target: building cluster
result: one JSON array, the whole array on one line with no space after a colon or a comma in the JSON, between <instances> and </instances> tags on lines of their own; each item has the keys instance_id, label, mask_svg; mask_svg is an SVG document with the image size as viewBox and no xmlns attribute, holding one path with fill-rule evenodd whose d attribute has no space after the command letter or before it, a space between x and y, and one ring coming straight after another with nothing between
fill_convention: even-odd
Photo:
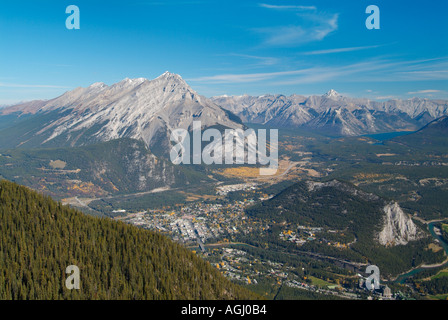
<instances>
[{"instance_id":1,"label":"building cluster","mask_svg":"<svg viewBox=\"0 0 448 320\"><path fill-rule=\"evenodd\" d=\"M391 289L386 285L380 285L378 289L370 289L370 291L366 285L366 281L368 281L364 278L362 276L359 280L359 288L368 292L369 294L369 300L374 299L394 300L395 298L392 293Z\"/></svg>"},{"instance_id":2,"label":"building cluster","mask_svg":"<svg viewBox=\"0 0 448 320\"><path fill-rule=\"evenodd\" d=\"M218 195L226 195L230 192L239 191L243 191L256 190L258 185L259 184L253 183L241 183L243 184L226 185L217 187L216 189Z\"/></svg>"},{"instance_id":3,"label":"building cluster","mask_svg":"<svg viewBox=\"0 0 448 320\"><path fill-rule=\"evenodd\" d=\"M347 248L350 244L346 244L335 241L332 241L318 234L323 232L323 228L319 227L300 226L300 225L295 228L290 228L279 233L280 240L291 242L301 246L310 241L318 241L327 245L342 249L343 248ZM334 230L327 230L327 232L332 233L337 233L340 231Z\"/></svg>"},{"instance_id":4,"label":"building cluster","mask_svg":"<svg viewBox=\"0 0 448 320\"><path fill-rule=\"evenodd\" d=\"M258 232L264 232L271 227L264 222L249 219L244 212L247 206L253 203L252 199L241 201L229 201L218 203L194 202L172 208L168 208L131 213L116 218L131 224L166 234L174 240L200 252L202 256L218 269L229 279L247 284L257 284L261 281L267 281L278 284L324 294L329 294L347 298L360 298L362 294L372 295L378 299L393 299L388 287L382 288L381 292L369 293L360 288L350 289L329 283L325 286L317 285L299 273L292 267L281 263L257 259L243 250L234 249L239 244L235 241L232 248L227 247L232 237L237 235ZM292 242L301 245L309 241L328 241L323 237L325 233L321 227L294 225L288 225L279 235L282 240ZM243 185L233 185L228 188L221 189L221 192L229 192L241 187ZM340 232L332 230L327 230L328 232ZM244 188L250 188L247 184Z\"/></svg>"},{"instance_id":5,"label":"building cluster","mask_svg":"<svg viewBox=\"0 0 448 320\"><path fill-rule=\"evenodd\" d=\"M228 239L234 235L241 233L246 234L258 228L262 228L258 223L250 221L245 214L245 208L254 201L253 200L229 202L225 204L197 202L166 210L159 209L130 214L124 217L117 217L117 219L148 229L155 230L166 234L176 241L188 245L193 245L199 241L203 243L211 243Z\"/></svg>"}]
</instances>

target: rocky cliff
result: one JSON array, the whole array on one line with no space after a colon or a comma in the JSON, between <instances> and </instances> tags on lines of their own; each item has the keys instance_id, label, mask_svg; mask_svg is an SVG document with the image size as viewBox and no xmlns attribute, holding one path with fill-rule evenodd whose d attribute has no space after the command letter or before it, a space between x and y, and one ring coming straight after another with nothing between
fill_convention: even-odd
<instances>
[{"instance_id":1,"label":"rocky cliff","mask_svg":"<svg viewBox=\"0 0 448 320\"><path fill-rule=\"evenodd\" d=\"M419 239L423 237L422 233L416 226L410 217L400 207L397 202L391 202L383 208L385 214L384 219L384 225L382 230L378 236L378 240L380 244L387 246L406 245L410 241Z\"/></svg>"}]
</instances>

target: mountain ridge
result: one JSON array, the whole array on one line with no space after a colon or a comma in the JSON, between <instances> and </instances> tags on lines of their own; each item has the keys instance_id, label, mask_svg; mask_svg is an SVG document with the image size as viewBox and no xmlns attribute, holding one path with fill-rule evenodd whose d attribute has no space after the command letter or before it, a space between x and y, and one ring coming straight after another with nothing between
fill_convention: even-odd
<instances>
[{"instance_id":1,"label":"mountain ridge","mask_svg":"<svg viewBox=\"0 0 448 320\"><path fill-rule=\"evenodd\" d=\"M227 96L211 97L213 101L239 116L244 122L287 127L301 127L312 130L317 130L324 133L332 135L352 136L375 133L390 132L400 130L415 131L438 117L448 114L448 101L416 98L405 100L391 100L380 102L362 98L353 98L345 97L332 89L325 94L320 96L313 95L308 97L294 94L289 96L279 94L275 95L270 94L259 96Z\"/></svg>"},{"instance_id":2,"label":"mountain ridge","mask_svg":"<svg viewBox=\"0 0 448 320\"><path fill-rule=\"evenodd\" d=\"M122 138L129 138L143 141L147 147L160 151L166 157L170 148L169 135L175 129L191 130L193 121L201 121L202 127L244 128L243 123L254 123L280 128L302 128L333 136L352 136L399 131L416 131L435 119L448 114L448 101L416 98L405 100L391 100L380 102L362 98L352 98L341 95L333 89L320 96L313 96L270 94L259 96L224 96L208 98L200 95L185 82L181 76L167 71L153 80L142 78L126 78L109 86L101 82L94 83L87 87L78 87L50 100L38 100L0 109L0 148L80 146ZM8 123L12 126L9 133Z\"/></svg>"},{"instance_id":3,"label":"mountain ridge","mask_svg":"<svg viewBox=\"0 0 448 320\"><path fill-rule=\"evenodd\" d=\"M79 87L67 92L56 98L46 101L36 101L1 109L0 114L4 116L14 114L18 117L30 113L35 116L52 115L49 119L40 123L39 129L30 134L23 135L15 146L27 144L27 139L34 139L33 144L64 146L78 146L96 142L107 141L125 137L144 141L149 148L163 140L164 145L168 148L170 132L175 129L190 129L194 120L201 121L203 128L218 125L230 128L242 128L241 124L230 119L228 111L223 109L205 97L200 95L195 91L177 74L167 72L152 80L141 78L131 79L127 78L110 86L100 82L95 83L85 88Z\"/></svg>"}]
</instances>

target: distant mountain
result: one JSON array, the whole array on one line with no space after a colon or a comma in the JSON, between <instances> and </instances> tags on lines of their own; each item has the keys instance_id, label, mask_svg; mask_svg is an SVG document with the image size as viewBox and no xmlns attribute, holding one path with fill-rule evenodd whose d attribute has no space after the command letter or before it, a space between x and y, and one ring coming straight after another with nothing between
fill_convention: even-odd
<instances>
[{"instance_id":1,"label":"distant mountain","mask_svg":"<svg viewBox=\"0 0 448 320\"><path fill-rule=\"evenodd\" d=\"M95 83L86 88L77 88L54 99L43 101L33 101L0 109L0 149L7 150L0 155L0 177L13 180L58 198L74 196L103 197L107 195L149 191L161 187L174 187L197 183L209 179L206 174L184 167L174 165L168 160L170 149L170 134L172 130L181 128L191 130L193 121L201 121L202 128L243 128L241 120L230 112L223 109L210 100L198 94L178 75L167 72L153 80L128 78L110 86L100 83ZM53 163L63 163L62 168L52 168Z\"/></svg>"},{"instance_id":2,"label":"distant mountain","mask_svg":"<svg viewBox=\"0 0 448 320\"><path fill-rule=\"evenodd\" d=\"M29 187L58 199L67 198L78 196L91 198L102 197L117 194L125 194L137 192L146 192L159 188L171 188L198 184L204 181L210 181L206 174L184 166L177 166L162 157L157 157L148 150L143 141L126 138L116 139L116 140L79 147L68 147L37 149L19 149L3 151L0 154L0 178L4 178Z\"/></svg>"},{"instance_id":3,"label":"distant mountain","mask_svg":"<svg viewBox=\"0 0 448 320\"><path fill-rule=\"evenodd\" d=\"M338 99L342 97L338 92L333 89L330 89L324 96L325 98L334 99Z\"/></svg>"},{"instance_id":4,"label":"distant mountain","mask_svg":"<svg viewBox=\"0 0 448 320\"><path fill-rule=\"evenodd\" d=\"M0 283L0 300L55 300L59 299L72 300L116 300L120 299L133 300L188 300L221 299L257 299L259 296L229 281L219 271L184 247L159 234L109 219L100 219L87 216L17 184L2 180L0 184ZM70 290L65 287L67 277L66 268L72 265L79 267L80 281L80 290Z\"/></svg>"},{"instance_id":5,"label":"distant mountain","mask_svg":"<svg viewBox=\"0 0 448 320\"><path fill-rule=\"evenodd\" d=\"M423 149L429 147L433 150L442 153L446 153L448 150L448 116L444 116L432 121L426 125L416 132L408 135L393 138L391 141L396 142L410 146L410 147Z\"/></svg>"},{"instance_id":6,"label":"distant mountain","mask_svg":"<svg viewBox=\"0 0 448 320\"><path fill-rule=\"evenodd\" d=\"M380 102L363 99L344 97L333 89L321 96L312 96L308 97L297 95L286 96L282 95L245 96L223 96L211 98L214 102L236 114L246 123L258 123L283 127L301 127L331 135L353 136L357 135L408 130L406 131L414 131L439 117L448 114L448 101L434 100L415 98L407 100L391 100L384 102Z\"/></svg>"},{"instance_id":7,"label":"distant mountain","mask_svg":"<svg viewBox=\"0 0 448 320\"><path fill-rule=\"evenodd\" d=\"M448 116L444 116L432 121L418 131L418 132L422 134L439 133L448 133Z\"/></svg>"},{"instance_id":8,"label":"distant mountain","mask_svg":"<svg viewBox=\"0 0 448 320\"><path fill-rule=\"evenodd\" d=\"M121 138L130 138L143 141L151 149L164 150L168 152L169 135L174 128L190 129L194 120L201 121L203 127L218 126L233 128L241 128L240 120L210 100L198 94L178 75L167 72L152 81L143 78L133 79L125 79L108 87L103 83L95 83L86 88L77 88L49 101L34 101L0 110L0 124L3 117L15 118L11 126L0 132L0 148L28 147L81 146Z\"/></svg>"},{"instance_id":9,"label":"distant mountain","mask_svg":"<svg viewBox=\"0 0 448 320\"><path fill-rule=\"evenodd\" d=\"M365 112L365 122L357 118L355 114L344 108L329 108L310 121L304 124L304 127L321 130L320 132L332 134L335 133L345 135L359 135L363 134L366 128L372 128L373 123L373 118L369 112L365 110L361 110Z\"/></svg>"}]
</instances>

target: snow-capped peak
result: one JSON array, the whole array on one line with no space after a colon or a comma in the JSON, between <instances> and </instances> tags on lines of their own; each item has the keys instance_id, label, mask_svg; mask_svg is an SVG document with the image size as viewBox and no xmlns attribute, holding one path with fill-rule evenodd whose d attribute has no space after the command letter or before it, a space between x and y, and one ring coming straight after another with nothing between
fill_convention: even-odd
<instances>
[{"instance_id":1,"label":"snow-capped peak","mask_svg":"<svg viewBox=\"0 0 448 320\"><path fill-rule=\"evenodd\" d=\"M126 78L119 82L120 83L138 84L140 84L145 81L147 81L147 79L142 77L141 78L129 79L131 78Z\"/></svg>"},{"instance_id":2,"label":"snow-capped peak","mask_svg":"<svg viewBox=\"0 0 448 320\"><path fill-rule=\"evenodd\" d=\"M41 112L49 112L63 108L71 111L69 115L58 119L40 130L37 135L45 133L50 136L42 143L44 144L60 136L66 137L67 143L75 146L80 135L84 135L84 143L89 142L106 141L126 137L144 141L148 147L159 142L161 136L167 136L172 129L181 128L187 129L191 126L193 119L200 120L205 127L213 126L218 124L230 128L241 128L240 124L230 119L225 111L211 101L197 94L179 75L166 72L152 81L142 78L131 79L126 78L110 86L100 83L96 83L87 88L77 88L38 106ZM76 132L76 140L71 139ZM92 133L93 127L96 131Z\"/></svg>"},{"instance_id":3,"label":"snow-capped peak","mask_svg":"<svg viewBox=\"0 0 448 320\"><path fill-rule=\"evenodd\" d=\"M137 83L141 83L146 81L150 81L149 80L143 77L139 77L141 78L131 79L132 82Z\"/></svg>"},{"instance_id":4,"label":"snow-capped peak","mask_svg":"<svg viewBox=\"0 0 448 320\"><path fill-rule=\"evenodd\" d=\"M103 88L108 86L105 83L101 82L96 82L92 84L88 87L91 88Z\"/></svg>"},{"instance_id":5,"label":"snow-capped peak","mask_svg":"<svg viewBox=\"0 0 448 320\"><path fill-rule=\"evenodd\" d=\"M328 98L334 98L341 97L341 96L338 92L333 89L330 89L324 96Z\"/></svg>"},{"instance_id":6,"label":"snow-capped peak","mask_svg":"<svg viewBox=\"0 0 448 320\"><path fill-rule=\"evenodd\" d=\"M134 79L126 78L122 80L121 81L114 84L110 87L116 90L121 90L127 88L132 88L136 87L145 82L146 82L150 81L145 78L136 78Z\"/></svg>"},{"instance_id":7,"label":"snow-capped peak","mask_svg":"<svg viewBox=\"0 0 448 320\"><path fill-rule=\"evenodd\" d=\"M163 74L156 78L157 79L165 78L166 79L174 79L172 78L182 80L182 77L179 75L174 73L168 72L170 71L165 71Z\"/></svg>"}]
</instances>

